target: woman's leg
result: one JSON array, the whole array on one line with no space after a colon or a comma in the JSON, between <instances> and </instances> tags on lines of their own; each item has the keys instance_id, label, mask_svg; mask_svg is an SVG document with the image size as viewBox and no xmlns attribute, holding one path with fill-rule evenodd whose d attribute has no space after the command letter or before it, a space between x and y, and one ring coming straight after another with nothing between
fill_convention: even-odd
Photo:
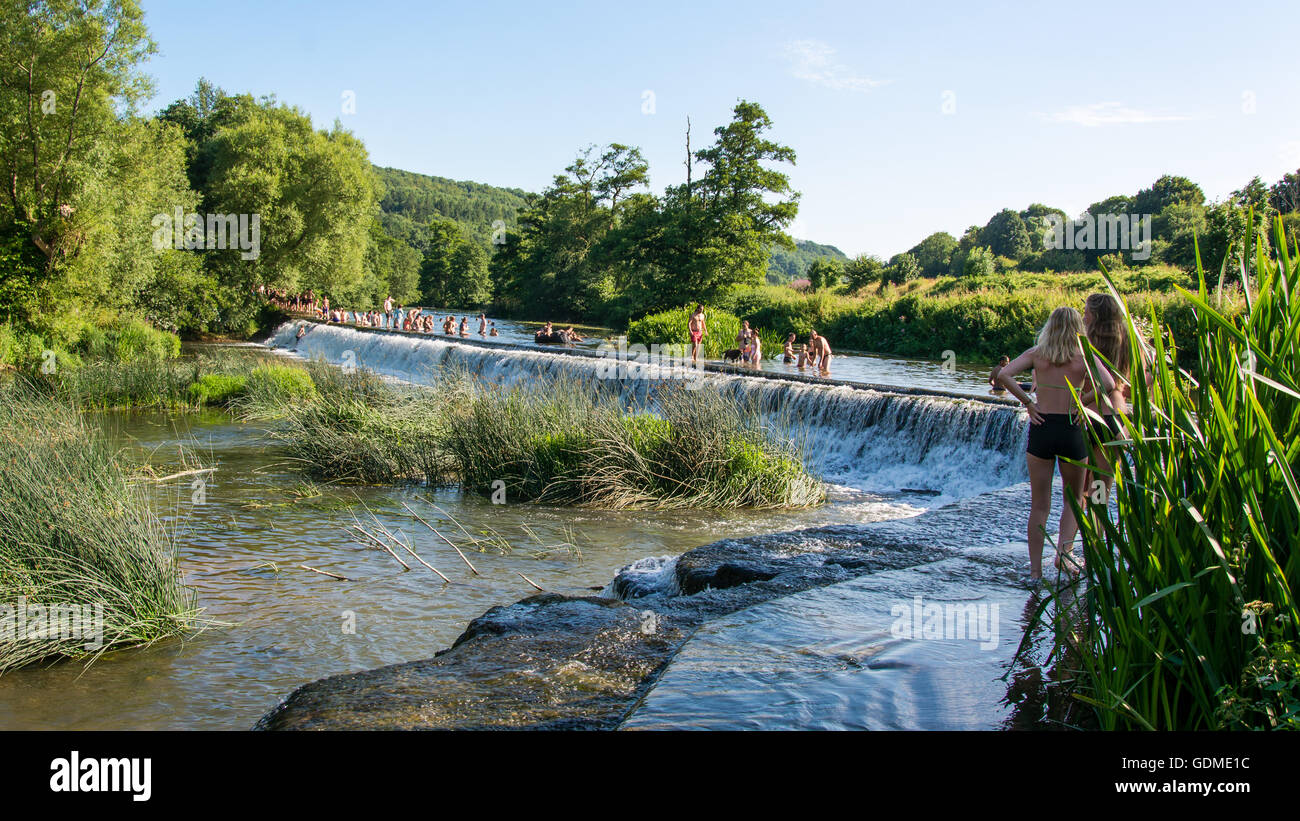
<instances>
[{"instance_id":1,"label":"woman's leg","mask_svg":"<svg viewBox=\"0 0 1300 821\"><path fill-rule=\"evenodd\" d=\"M1078 530L1077 520L1069 501L1071 494L1081 508L1085 502L1085 478L1088 472L1084 466L1068 463L1061 459L1059 466L1062 479L1062 487L1064 508L1061 515L1058 534L1057 555L1055 566L1059 569L1067 569L1062 566L1063 557L1069 557L1072 553L1074 540Z\"/></svg>"},{"instance_id":2,"label":"woman's leg","mask_svg":"<svg viewBox=\"0 0 1300 821\"><path fill-rule=\"evenodd\" d=\"M1030 454L1026 454L1031 490L1031 505L1027 533L1029 549L1031 578L1040 578L1042 574L1042 558L1045 535L1045 526L1050 512L1052 492L1052 482L1055 460L1043 459Z\"/></svg>"}]
</instances>

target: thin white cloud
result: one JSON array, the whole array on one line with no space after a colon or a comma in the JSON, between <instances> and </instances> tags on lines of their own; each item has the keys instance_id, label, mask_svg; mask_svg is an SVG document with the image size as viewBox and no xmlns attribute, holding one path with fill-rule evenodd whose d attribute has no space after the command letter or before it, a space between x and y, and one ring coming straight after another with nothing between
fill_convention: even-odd
<instances>
[{"instance_id":1,"label":"thin white cloud","mask_svg":"<svg viewBox=\"0 0 1300 821\"><path fill-rule=\"evenodd\" d=\"M1143 124L1192 120L1189 115L1148 111L1127 106L1117 102L1104 102L1085 105L1074 105L1044 116L1052 122L1073 124L1091 128L1112 125Z\"/></svg>"},{"instance_id":2,"label":"thin white cloud","mask_svg":"<svg viewBox=\"0 0 1300 821\"><path fill-rule=\"evenodd\" d=\"M785 48L785 57L791 64L791 70L794 77L836 90L866 91L889 82L856 74L853 70L835 61L835 49L822 41L806 39L789 42Z\"/></svg>"}]
</instances>

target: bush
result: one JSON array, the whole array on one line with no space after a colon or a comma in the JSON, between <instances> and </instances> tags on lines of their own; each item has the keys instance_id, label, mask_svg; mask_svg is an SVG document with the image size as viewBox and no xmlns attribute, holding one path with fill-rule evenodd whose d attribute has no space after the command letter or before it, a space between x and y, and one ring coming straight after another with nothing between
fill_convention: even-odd
<instances>
[{"instance_id":1,"label":"bush","mask_svg":"<svg viewBox=\"0 0 1300 821\"><path fill-rule=\"evenodd\" d=\"M195 405L219 405L226 404L246 393L246 377L238 375L213 373L204 375L189 385L186 392L188 400Z\"/></svg>"}]
</instances>

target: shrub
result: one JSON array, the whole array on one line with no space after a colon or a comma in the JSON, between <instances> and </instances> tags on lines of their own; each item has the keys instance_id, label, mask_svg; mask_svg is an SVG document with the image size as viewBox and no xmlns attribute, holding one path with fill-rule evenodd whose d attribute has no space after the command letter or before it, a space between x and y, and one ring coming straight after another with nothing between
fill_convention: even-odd
<instances>
[{"instance_id":1,"label":"shrub","mask_svg":"<svg viewBox=\"0 0 1300 821\"><path fill-rule=\"evenodd\" d=\"M217 405L226 404L243 395L246 390L246 377L240 375L214 373L201 376L198 380L191 382L187 389L187 398L193 405Z\"/></svg>"}]
</instances>

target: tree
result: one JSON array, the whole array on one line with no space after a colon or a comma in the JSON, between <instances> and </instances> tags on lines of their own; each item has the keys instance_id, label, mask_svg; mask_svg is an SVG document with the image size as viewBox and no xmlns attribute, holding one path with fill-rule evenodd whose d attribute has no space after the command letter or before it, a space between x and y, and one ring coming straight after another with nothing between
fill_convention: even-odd
<instances>
[{"instance_id":1,"label":"tree","mask_svg":"<svg viewBox=\"0 0 1300 821\"><path fill-rule=\"evenodd\" d=\"M850 292L855 292L871 284L881 282L885 269L884 262L877 257L862 254L849 261L843 268L843 277Z\"/></svg>"},{"instance_id":2,"label":"tree","mask_svg":"<svg viewBox=\"0 0 1300 821\"><path fill-rule=\"evenodd\" d=\"M992 275L995 271L995 262L994 255L989 248L981 247L975 247L966 258L963 268L964 275L968 277L987 276Z\"/></svg>"},{"instance_id":3,"label":"tree","mask_svg":"<svg viewBox=\"0 0 1300 821\"><path fill-rule=\"evenodd\" d=\"M980 244L981 229L977 226L972 225L967 228L950 257L949 274L961 276L964 272L964 263L971 250Z\"/></svg>"},{"instance_id":4,"label":"tree","mask_svg":"<svg viewBox=\"0 0 1300 821\"><path fill-rule=\"evenodd\" d=\"M922 275L929 277L940 276L948 271L952 253L958 246L958 241L946 232L940 231L930 235L907 252L914 256L921 267Z\"/></svg>"},{"instance_id":5,"label":"tree","mask_svg":"<svg viewBox=\"0 0 1300 821\"><path fill-rule=\"evenodd\" d=\"M636 232L633 268L642 273L633 283L643 309L652 310L680 304L683 299L708 302L733 285L762 283L771 244L793 249L793 241L783 232L797 213L799 195L791 190L788 175L769 167L767 163L795 163L795 151L763 137L773 124L760 105L742 100L734 107L732 122L715 129L716 143L693 154L695 160L708 167L702 178L669 188L656 209L641 211L638 220L629 222L627 230Z\"/></svg>"},{"instance_id":6,"label":"tree","mask_svg":"<svg viewBox=\"0 0 1300 821\"><path fill-rule=\"evenodd\" d=\"M217 129L210 142L212 162L205 202L211 213L259 216L261 250L252 258L228 251L212 258L223 284L247 294L258 284L337 295L355 286L364 269L364 255L379 190L363 144L337 123L328 131L315 131L309 118L298 109L267 102L242 112L234 123Z\"/></svg>"},{"instance_id":7,"label":"tree","mask_svg":"<svg viewBox=\"0 0 1300 821\"><path fill-rule=\"evenodd\" d=\"M890 280L896 284L901 284L918 278L921 274L921 268L915 257L909 253L902 253L892 258L889 266Z\"/></svg>"},{"instance_id":8,"label":"tree","mask_svg":"<svg viewBox=\"0 0 1300 821\"><path fill-rule=\"evenodd\" d=\"M72 221L97 218L85 213L87 189L101 172L105 141L118 127L118 109L129 112L146 96L150 85L137 67L156 49L144 26L142 12L134 0L105 0L96 4L65 0L31 3L8 0L0 11L0 54L5 55L0 75L0 167L6 192L0 223L20 227L44 256L46 274L77 253L85 238Z\"/></svg>"},{"instance_id":9,"label":"tree","mask_svg":"<svg viewBox=\"0 0 1300 821\"><path fill-rule=\"evenodd\" d=\"M1128 204L1133 213L1157 215L1172 205L1182 205L1203 206L1205 201L1204 193L1199 186L1187 178L1179 176L1163 175L1148 188L1141 189Z\"/></svg>"},{"instance_id":10,"label":"tree","mask_svg":"<svg viewBox=\"0 0 1300 821\"><path fill-rule=\"evenodd\" d=\"M1004 209L993 217L980 233L980 242L996 254L1016 260L1022 259L1031 252L1031 240L1027 229L1018 212L1008 209Z\"/></svg>"},{"instance_id":11,"label":"tree","mask_svg":"<svg viewBox=\"0 0 1300 821\"><path fill-rule=\"evenodd\" d=\"M1300 211L1300 168L1296 172L1286 174L1269 189L1269 202L1272 208L1279 214L1288 214Z\"/></svg>"},{"instance_id":12,"label":"tree","mask_svg":"<svg viewBox=\"0 0 1300 821\"><path fill-rule=\"evenodd\" d=\"M811 289L815 291L820 290L824 287L832 290L838 282L841 274L841 265L835 260L823 257L815 260L810 264L807 273Z\"/></svg>"}]
</instances>

